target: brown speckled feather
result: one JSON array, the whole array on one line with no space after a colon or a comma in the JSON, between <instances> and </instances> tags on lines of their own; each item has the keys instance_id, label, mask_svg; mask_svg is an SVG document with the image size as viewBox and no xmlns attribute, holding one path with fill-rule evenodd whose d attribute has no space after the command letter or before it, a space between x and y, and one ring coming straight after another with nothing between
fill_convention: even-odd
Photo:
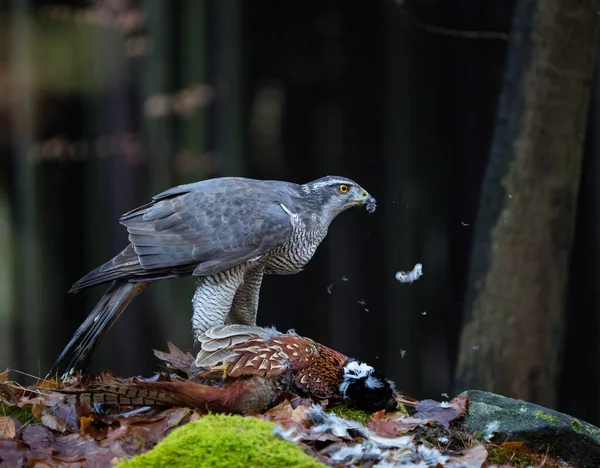
<instances>
[{"instance_id":1,"label":"brown speckled feather","mask_svg":"<svg viewBox=\"0 0 600 468\"><path fill-rule=\"evenodd\" d=\"M212 367L211 374L222 370L223 376L236 377L256 375L263 376L275 376L287 371L295 375L294 381L296 388L319 398L328 398L339 393L339 387L343 377L343 367L348 359L345 355L311 340L294 334L282 334L270 329L238 325L234 327L230 326L219 327L208 331L199 338L202 348L196 360L197 367ZM240 342L240 337L245 337L245 340Z\"/></svg>"}]
</instances>

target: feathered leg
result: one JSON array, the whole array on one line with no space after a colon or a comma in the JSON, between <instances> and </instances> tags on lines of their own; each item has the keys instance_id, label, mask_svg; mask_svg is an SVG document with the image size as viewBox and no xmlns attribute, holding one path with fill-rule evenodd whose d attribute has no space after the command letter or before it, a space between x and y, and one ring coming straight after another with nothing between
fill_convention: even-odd
<instances>
[{"instance_id":1,"label":"feathered leg","mask_svg":"<svg viewBox=\"0 0 600 468\"><path fill-rule=\"evenodd\" d=\"M111 327L130 302L150 285L150 282L142 282L132 283L122 280L117 280L112 282L104 295L85 320L76 331L72 338L58 358L50 371L50 375L56 373L68 356L72 355L65 371L65 376L77 369L83 371L99 341Z\"/></svg>"},{"instance_id":2,"label":"feathered leg","mask_svg":"<svg viewBox=\"0 0 600 468\"><path fill-rule=\"evenodd\" d=\"M245 265L240 265L214 275L198 278L197 285L192 301L193 307L192 325L194 338L196 339L208 329L216 326L223 325L227 322L228 318L234 298L238 289L243 284L245 269Z\"/></svg>"},{"instance_id":3,"label":"feathered leg","mask_svg":"<svg viewBox=\"0 0 600 468\"><path fill-rule=\"evenodd\" d=\"M259 295L265 268L261 265L257 267L247 269L244 275L243 283L238 289L235 295L228 320L225 324L238 324L252 326L256 325L256 319L259 300Z\"/></svg>"}]
</instances>

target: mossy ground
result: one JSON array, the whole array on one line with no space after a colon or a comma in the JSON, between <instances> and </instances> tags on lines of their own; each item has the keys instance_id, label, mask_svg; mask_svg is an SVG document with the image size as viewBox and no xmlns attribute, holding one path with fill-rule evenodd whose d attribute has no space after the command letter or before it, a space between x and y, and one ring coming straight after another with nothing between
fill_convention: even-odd
<instances>
[{"instance_id":1,"label":"mossy ground","mask_svg":"<svg viewBox=\"0 0 600 468\"><path fill-rule=\"evenodd\" d=\"M486 448L488 452L488 463L499 466L506 465L513 466L519 468L524 468L528 466L535 466L534 461L531 457L524 453L520 453L517 451L494 445L488 445Z\"/></svg>"},{"instance_id":2,"label":"mossy ground","mask_svg":"<svg viewBox=\"0 0 600 468\"><path fill-rule=\"evenodd\" d=\"M131 468L176 466L180 468L215 467L239 468L254 467L283 467L320 468L324 466L308 455L304 453L294 444L284 440L273 434L274 424L253 418L229 415L207 415L172 432L151 451L123 462L118 467Z\"/></svg>"},{"instance_id":3,"label":"mossy ground","mask_svg":"<svg viewBox=\"0 0 600 468\"><path fill-rule=\"evenodd\" d=\"M15 406L11 406L0 404L0 416L9 416L24 424L28 423L31 424L37 424L38 420L34 417L30 409L26 408L20 408Z\"/></svg>"},{"instance_id":4,"label":"mossy ground","mask_svg":"<svg viewBox=\"0 0 600 468\"><path fill-rule=\"evenodd\" d=\"M345 419L359 422L364 425L366 425L370 418L371 414L360 410L354 409L342 404L338 406L333 407L328 411L334 414Z\"/></svg>"},{"instance_id":5,"label":"mossy ground","mask_svg":"<svg viewBox=\"0 0 600 468\"><path fill-rule=\"evenodd\" d=\"M347 406L347 405L342 404L328 409L328 412L332 413L336 415L345 419L355 421L360 423L366 426L370 420L371 414L367 412L353 408ZM399 411L406 416L409 416L409 414L404 406L405 405L400 404Z\"/></svg>"}]
</instances>

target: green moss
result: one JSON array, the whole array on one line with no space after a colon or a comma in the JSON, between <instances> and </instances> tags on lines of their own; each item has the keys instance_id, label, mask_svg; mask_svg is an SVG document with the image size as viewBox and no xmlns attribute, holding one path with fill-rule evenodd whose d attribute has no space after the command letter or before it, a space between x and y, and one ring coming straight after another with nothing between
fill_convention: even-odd
<instances>
[{"instance_id":1,"label":"green moss","mask_svg":"<svg viewBox=\"0 0 600 468\"><path fill-rule=\"evenodd\" d=\"M303 452L294 444L284 440L273 434L274 424L257 419L247 417L226 415L209 415L178 428L170 434L151 451L123 462L118 467L125 468L137 468L175 466L179 468L226 467L238 468L253 467L284 467L320 468L324 466Z\"/></svg>"},{"instance_id":2,"label":"green moss","mask_svg":"<svg viewBox=\"0 0 600 468\"><path fill-rule=\"evenodd\" d=\"M402 413L406 416L410 416L404 405L402 403L398 403L399 407L399 411Z\"/></svg>"},{"instance_id":3,"label":"green moss","mask_svg":"<svg viewBox=\"0 0 600 468\"><path fill-rule=\"evenodd\" d=\"M542 419L549 422L556 422L558 419L558 417L552 416L542 411L538 411L535 413L535 417L538 418Z\"/></svg>"},{"instance_id":4,"label":"green moss","mask_svg":"<svg viewBox=\"0 0 600 468\"><path fill-rule=\"evenodd\" d=\"M37 424L38 422L34 416L29 408L20 408L15 406L11 406L3 404L0 404L0 416L9 416L17 420L22 423Z\"/></svg>"},{"instance_id":5,"label":"green moss","mask_svg":"<svg viewBox=\"0 0 600 468\"><path fill-rule=\"evenodd\" d=\"M331 408L330 412L336 415L345 419L359 422L365 425L367 424L370 418L371 414L363 411L352 408L342 404L338 406Z\"/></svg>"},{"instance_id":6,"label":"green moss","mask_svg":"<svg viewBox=\"0 0 600 468\"><path fill-rule=\"evenodd\" d=\"M493 445L486 446L488 454L487 462L491 465L496 465L501 466L505 465L518 468L524 468L528 466L535 466L535 460L525 454L516 451Z\"/></svg>"},{"instance_id":7,"label":"green moss","mask_svg":"<svg viewBox=\"0 0 600 468\"><path fill-rule=\"evenodd\" d=\"M574 419L570 424L573 430L579 433L582 429L581 424L578 420Z\"/></svg>"},{"instance_id":8,"label":"green moss","mask_svg":"<svg viewBox=\"0 0 600 468\"><path fill-rule=\"evenodd\" d=\"M414 435L417 442L423 443L424 442L428 443L433 446L437 445L438 444L438 440L437 440L439 436L437 435L433 432L420 432Z\"/></svg>"}]
</instances>

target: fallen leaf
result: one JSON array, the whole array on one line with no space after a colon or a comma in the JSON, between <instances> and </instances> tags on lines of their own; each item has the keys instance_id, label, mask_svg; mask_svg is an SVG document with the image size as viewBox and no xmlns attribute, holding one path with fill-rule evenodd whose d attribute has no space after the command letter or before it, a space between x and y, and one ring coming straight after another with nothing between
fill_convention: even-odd
<instances>
[{"instance_id":1,"label":"fallen leaf","mask_svg":"<svg viewBox=\"0 0 600 468\"><path fill-rule=\"evenodd\" d=\"M453 399L449 402L442 402L442 403L432 400L421 400L416 406L417 413L413 417L426 420L433 420L440 424L447 429L451 421L463 416L467 409L468 397L461 396Z\"/></svg>"},{"instance_id":2,"label":"fallen leaf","mask_svg":"<svg viewBox=\"0 0 600 468\"><path fill-rule=\"evenodd\" d=\"M202 414L195 410L192 410L190 414L189 421L187 422L192 422L202 417Z\"/></svg>"},{"instance_id":3,"label":"fallen leaf","mask_svg":"<svg viewBox=\"0 0 600 468\"><path fill-rule=\"evenodd\" d=\"M486 449L481 443L470 448L463 450L461 456L452 456L444 465L445 468L481 468L486 461L488 456L488 453Z\"/></svg>"},{"instance_id":4,"label":"fallen leaf","mask_svg":"<svg viewBox=\"0 0 600 468\"><path fill-rule=\"evenodd\" d=\"M507 441L503 443L502 444L502 448L509 450L517 450L522 448L524 444L523 442L517 441Z\"/></svg>"},{"instance_id":5,"label":"fallen leaf","mask_svg":"<svg viewBox=\"0 0 600 468\"><path fill-rule=\"evenodd\" d=\"M161 440L170 432L171 428L169 425L167 416L156 416L148 418L135 415L129 418L121 417L117 419L119 425L127 427L126 437L122 437L124 449L129 452L136 453L152 448L157 443Z\"/></svg>"},{"instance_id":6,"label":"fallen leaf","mask_svg":"<svg viewBox=\"0 0 600 468\"><path fill-rule=\"evenodd\" d=\"M13 439L16 434L16 425L14 419L10 417L6 416L0 416L0 438L7 439Z\"/></svg>"},{"instance_id":7,"label":"fallen leaf","mask_svg":"<svg viewBox=\"0 0 600 468\"><path fill-rule=\"evenodd\" d=\"M40 420L44 426L62 433L67 431L73 433L79 433L79 418L75 404L65 400L52 406L43 408Z\"/></svg>"},{"instance_id":8,"label":"fallen leaf","mask_svg":"<svg viewBox=\"0 0 600 468\"><path fill-rule=\"evenodd\" d=\"M94 419L93 417L85 416L81 416L79 420L80 420L80 434L85 434L88 430L92 423L93 423Z\"/></svg>"},{"instance_id":9,"label":"fallen leaf","mask_svg":"<svg viewBox=\"0 0 600 468\"><path fill-rule=\"evenodd\" d=\"M183 419L190 416L191 412L190 408L184 408L172 408L166 411L166 417L168 429L179 425Z\"/></svg>"},{"instance_id":10,"label":"fallen leaf","mask_svg":"<svg viewBox=\"0 0 600 468\"><path fill-rule=\"evenodd\" d=\"M0 439L0 452L3 466L12 467L18 467L27 466L26 462L25 464L26 455L20 446L19 442L15 440L4 439Z\"/></svg>"},{"instance_id":11,"label":"fallen leaf","mask_svg":"<svg viewBox=\"0 0 600 468\"><path fill-rule=\"evenodd\" d=\"M42 414L41 419L41 423L46 427L55 431L63 433L66 431L66 424L55 416L51 414Z\"/></svg>"},{"instance_id":12,"label":"fallen leaf","mask_svg":"<svg viewBox=\"0 0 600 468\"><path fill-rule=\"evenodd\" d=\"M53 380L42 380L38 382L34 385L38 388L57 389L59 388L59 384L57 380L51 379Z\"/></svg>"},{"instance_id":13,"label":"fallen leaf","mask_svg":"<svg viewBox=\"0 0 600 468\"><path fill-rule=\"evenodd\" d=\"M7 382L8 380L9 371L8 369L0 373L0 382Z\"/></svg>"},{"instance_id":14,"label":"fallen leaf","mask_svg":"<svg viewBox=\"0 0 600 468\"><path fill-rule=\"evenodd\" d=\"M395 437L407 434L409 432L419 427L422 427L432 421L408 416L401 413L386 413L384 409L371 415L369 422L367 427L377 435L387 437Z\"/></svg>"},{"instance_id":15,"label":"fallen leaf","mask_svg":"<svg viewBox=\"0 0 600 468\"><path fill-rule=\"evenodd\" d=\"M17 395L8 383L0 382L0 403L6 404L10 404L14 402L18 397L18 393Z\"/></svg>"},{"instance_id":16,"label":"fallen leaf","mask_svg":"<svg viewBox=\"0 0 600 468\"><path fill-rule=\"evenodd\" d=\"M185 353L175 346L172 342L168 341L167 345L169 350L168 352L154 350L154 355L159 359L165 362L168 368L181 371L187 374L189 378L199 370L193 367L195 359L193 355L189 353Z\"/></svg>"},{"instance_id":17,"label":"fallen leaf","mask_svg":"<svg viewBox=\"0 0 600 468\"><path fill-rule=\"evenodd\" d=\"M302 430L307 426L307 418L305 413L308 408L301 405L293 408L291 403L287 399L284 402L270 409L262 415L252 415L262 419L279 424L286 429L295 428Z\"/></svg>"},{"instance_id":18,"label":"fallen leaf","mask_svg":"<svg viewBox=\"0 0 600 468\"><path fill-rule=\"evenodd\" d=\"M29 426L24 429L22 436L23 441L28 444L32 448L38 448L41 446L46 446L49 442L52 437L51 431L47 428L38 424L33 426Z\"/></svg>"},{"instance_id":19,"label":"fallen leaf","mask_svg":"<svg viewBox=\"0 0 600 468\"><path fill-rule=\"evenodd\" d=\"M31 410L32 414L36 419L40 420L42 416L44 410L46 406L41 402L36 402L31 406Z\"/></svg>"}]
</instances>

